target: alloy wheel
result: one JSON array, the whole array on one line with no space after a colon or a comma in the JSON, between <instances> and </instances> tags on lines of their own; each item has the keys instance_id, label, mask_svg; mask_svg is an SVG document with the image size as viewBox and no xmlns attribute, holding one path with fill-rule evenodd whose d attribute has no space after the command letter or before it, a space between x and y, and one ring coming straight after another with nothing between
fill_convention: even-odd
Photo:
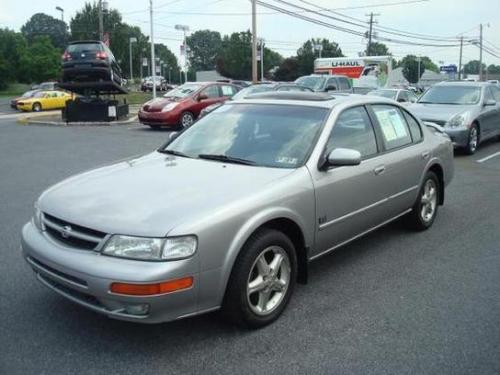
<instances>
[{"instance_id":1,"label":"alloy wheel","mask_svg":"<svg viewBox=\"0 0 500 375\"><path fill-rule=\"evenodd\" d=\"M193 116L189 113L186 113L182 115L181 123L184 128L191 126L193 124L194 120Z\"/></svg>"},{"instance_id":2,"label":"alloy wheel","mask_svg":"<svg viewBox=\"0 0 500 375\"><path fill-rule=\"evenodd\" d=\"M285 250L279 246L271 246L262 251L253 264L250 273L247 284L247 299L251 310L256 314L261 316L270 314L282 303L284 299L290 284L291 272L290 260Z\"/></svg>"},{"instance_id":3,"label":"alloy wheel","mask_svg":"<svg viewBox=\"0 0 500 375\"><path fill-rule=\"evenodd\" d=\"M477 148L478 140L478 135L477 128L473 126L474 127L471 127L469 135L469 148L470 152L475 152Z\"/></svg>"},{"instance_id":4,"label":"alloy wheel","mask_svg":"<svg viewBox=\"0 0 500 375\"><path fill-rule=\"evenodd\" d=\"M432 220L435 214L437 205L437 187L435 181L431 179L428 179L425 184L421 198L421 207L420 212L421 218L424 222L428 222Z\"/></svg>"}]
</instances>

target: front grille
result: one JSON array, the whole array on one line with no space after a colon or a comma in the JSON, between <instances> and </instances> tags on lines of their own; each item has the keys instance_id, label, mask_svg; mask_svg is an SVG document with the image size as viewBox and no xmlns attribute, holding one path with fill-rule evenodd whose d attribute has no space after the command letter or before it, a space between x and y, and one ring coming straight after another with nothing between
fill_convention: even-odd
<instances>
[{"instance_id":1,"label":"front grille","mask_svg":"<svg viewBox=\"0 0 500 375\"><path fill-rule=\"evenodd\" d=\"M48 214L44 213L43 216L43 221L47 234L51 237L67 246L88 250L94 250L101 242L105 238L106 233L71 223Z\"/></svg>"},{"instance_id":2,"label":"front grille","mask_svg":"<svg viewBox=\"0 0 500 375\"><path fill-rule=\"evenodd\" d=\"M28 257L29 261L33 263L37 266L43 270L43 269L60 277L63 279L67 280L84 287L86 288L88 286L86 281L63 272L59 271L32 257Z\"/></svg>"}]
</instances>

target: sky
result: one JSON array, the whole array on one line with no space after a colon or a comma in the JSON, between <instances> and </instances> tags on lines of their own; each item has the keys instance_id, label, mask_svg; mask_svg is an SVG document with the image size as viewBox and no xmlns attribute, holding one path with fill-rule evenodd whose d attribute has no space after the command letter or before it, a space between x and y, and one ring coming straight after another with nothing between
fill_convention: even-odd
<instances>
[{"instance_id":1,"label":"sky","mask_svg":"<svg viewBox=\"0 0 500 375\"><path fill-rule=\"evenodd\" d=\"M483 34L485 45L495 50L496 55L500 57L500 0L306 0L322 8L335 11L352 18L344 19L359 24L355 19L367 21L369 12L377 13L375 26L431 36L433 40L417 41L432 44L456 44L445 39L462 35L466 40L479 38L479 24L484 24ZM251 0L153 0L155 42L165 43L179 58L183 33L174 29L175 24L189 25L191 32L202 29L216 30L223 34L251 29ZM266 46L287 57L293 55L303 42L313 37L325 38L337 42L346 56L353 57L366 48L367 41L361 36L354 35L292 17L257 5L257 35L266 40ZM34 13L41 12L57 17L62 15L54 7L59 6L64 9L64 18L67 23L84 4L85 0L61 0L25 1L21 7L17 1L0 0L0 27L5 27L19 31L21 27ZM400 58L408 54L427 55L438 65L458 64L459 46L443 47L404 45L384 41L395 58ZM122 14L123 20L132 25L140 26L145 35L149 35L149 0L107 0L110 8L117 8ZM298 12L302 15L319 19L330 24L363 32L368 29L368 24L363 28L284 5L278 0L261 0L266 3ZM470 45L463 48L463 62L479 58L478 46ZM483 62L500 65L500 58L483 52ZM416 39L379 32L379 36L415 41ZM300 0L285 0L290 3L311 9L316 8ZM331 13L317 9L321 14L338 17Z\"/></svg>"}]
</instances>

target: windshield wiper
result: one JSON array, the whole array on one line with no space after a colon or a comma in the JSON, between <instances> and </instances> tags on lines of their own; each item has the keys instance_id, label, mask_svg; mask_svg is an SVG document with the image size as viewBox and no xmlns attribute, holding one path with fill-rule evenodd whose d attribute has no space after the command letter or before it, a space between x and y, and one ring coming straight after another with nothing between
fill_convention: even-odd
<instances>
[{"instance_id":1,"label":"windshield wiper","mask_svg":"<svg viewBox=\"0 0 500 375\"><path fill-rule=\"evenodd\" d=\"M200 154L197 156L201 159L205 159L219 161L230 163L248 165L253 165L257 164L253 161L229 156L220 154Z\"/></svg>"},{"instance_id":2,"label":"windshield wiper","mask_svg":"<svg viewBox=\"0 0 500 375\"><path fill-rule=\"evenodd\" d=\"M189 158L193 158L192 157L182 152L174 150L162 149L158 150L156 150L160 153L162 153L172 155Z\"/></svg>"}]
</instances>

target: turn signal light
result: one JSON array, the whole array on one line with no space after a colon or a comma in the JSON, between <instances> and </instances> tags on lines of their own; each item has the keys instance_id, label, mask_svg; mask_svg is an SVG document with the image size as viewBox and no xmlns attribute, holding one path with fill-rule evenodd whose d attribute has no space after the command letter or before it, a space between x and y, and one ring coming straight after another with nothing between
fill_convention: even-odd
<instances>
[{"instance_id":1,"label":"turn signal light","mask_svg":"<svg viewBox=\"0 0 500 375\"><path fill-rule=\"evenodd\" d=\"M149 284L141 284L119 283L112 283L110 289L111 293L126 295L143 296L163 294L170 293L176 291L190 288L193 284L193 277L186 277L184 278L176 279L163 282L159 283Z\"/></svg>"}]
</instances>

